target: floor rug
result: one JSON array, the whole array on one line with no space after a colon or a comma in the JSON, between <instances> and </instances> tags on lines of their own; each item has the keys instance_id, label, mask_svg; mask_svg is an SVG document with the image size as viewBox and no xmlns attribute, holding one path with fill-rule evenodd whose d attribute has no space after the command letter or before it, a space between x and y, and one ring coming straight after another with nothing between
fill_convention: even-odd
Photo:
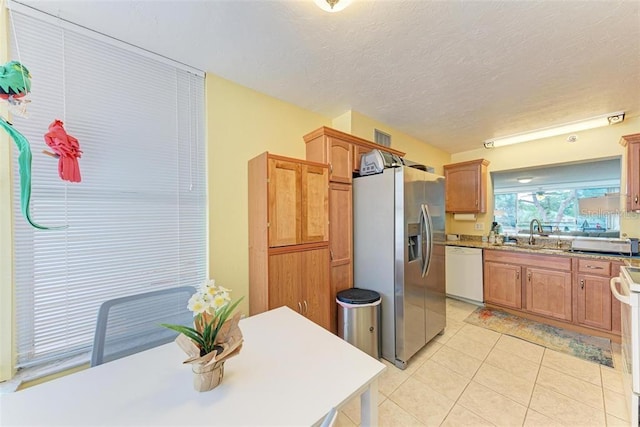
<instances>
[{"instance_id":1,"label":"floor rug","mask_svg":"<svg viewBox=\"0 0 640 427\"><path fill-rule=\"evenodd\" d=\"M565 353L593 362L599 363L606 366L613 367L611 344L609 339L590 336L533 321L510 314L503 311L485 308L478 308L466 318L465 322L518 338L543 346L550 349Z\"/></svg>"}]
</instances>

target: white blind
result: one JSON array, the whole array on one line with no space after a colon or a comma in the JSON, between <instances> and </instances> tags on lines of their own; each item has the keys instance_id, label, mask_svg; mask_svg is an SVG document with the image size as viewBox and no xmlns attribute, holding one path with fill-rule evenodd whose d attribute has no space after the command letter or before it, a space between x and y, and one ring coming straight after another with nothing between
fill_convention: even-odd
<instances>
[{"instance_id":1,"label":"white blind","mask_svg":"<svg viewBox=\"0 0 640 427\"><path fill-rule=\"evenodd\" d=\"M90 351L98 307L105 300L134 293L183 285L198 285L206 276L206 214L204 114L204 78L163 61L157 60L80 32L13 11L12 56L28 68L32 76L32 92L28 118L13 117L14 126L30 140L33 154L31 214L34 222L44 226L69 226L66 230L36 230L27 224L20 212L17 152L14 160L15 299L17 318L17 367L28 367ZM50 123L57 118L64 121L67 132L78 139L83 153L80 161L82 183L67 183L58 177L57 160L41 153L43 149L51 151L42 138Z\"/></svg>"}]
</instances>

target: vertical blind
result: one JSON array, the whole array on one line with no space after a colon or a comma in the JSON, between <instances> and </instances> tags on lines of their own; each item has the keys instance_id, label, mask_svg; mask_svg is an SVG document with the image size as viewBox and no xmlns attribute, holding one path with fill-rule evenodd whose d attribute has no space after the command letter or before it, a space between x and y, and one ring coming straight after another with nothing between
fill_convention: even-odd
<instances>
[{"instance_id":1,"label":"vertical blind","mask_svg":"<svg viewBox=\"0 0 640 427\"><path fill-rule=\"evenodd\" d=\"M20 212L17 152L13 160L14 192L15 307L16 316L17 367L30 367L87 352L91 349L98 307L104 300L146 291L200 283L206 276L206 201L204 111L204 78L170 63L141 54L72 28L11 11L12 59L20 60L30 71L33 83L28 118L13 117L13 125L30 140L33 156L31 214L33 221L46 227L69 226L63 230L37 230L27 224ZM62 120L68 133L79 140L82 156L79 161L83 182L69 183L58 178L57 160L42 153L47 148L43 136L54 119Z\"/></svg>"}]
</instances>

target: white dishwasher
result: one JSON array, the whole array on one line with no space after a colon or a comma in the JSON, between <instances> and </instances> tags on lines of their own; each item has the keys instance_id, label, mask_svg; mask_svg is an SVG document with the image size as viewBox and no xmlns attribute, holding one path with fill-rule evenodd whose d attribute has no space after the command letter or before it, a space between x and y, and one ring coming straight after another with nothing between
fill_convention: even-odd
<instances>
[{"instance_id":1,"label":"white dishwasher","mask_svg":"<svg viewBox=\"0 0 640 427\"><path fill-rule=\"evenodd\" d=\"M446 277L446 292L447 296L477 304L483 304L483 272L482 249L454 246L446 246L445 251Z\"/></svg>"}]
</instances>

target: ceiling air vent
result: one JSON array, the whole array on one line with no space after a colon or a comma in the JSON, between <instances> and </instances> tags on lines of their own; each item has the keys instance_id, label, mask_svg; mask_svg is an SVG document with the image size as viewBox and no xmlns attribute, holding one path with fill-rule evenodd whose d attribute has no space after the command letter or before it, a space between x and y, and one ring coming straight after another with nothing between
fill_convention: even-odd
<instances>
[{"instance_id":1,"label":"ceiling air vent","mask_svg":"<svg viewBox=\"0 0 640 427\"><path fill-rule=\"evenodd\" d=\"M391 143L391 135L388 134L381 131L377 129L374 129L374 139L375 143L382 145L386 147L390 147Z\"/></svg>"}]
</instances>

